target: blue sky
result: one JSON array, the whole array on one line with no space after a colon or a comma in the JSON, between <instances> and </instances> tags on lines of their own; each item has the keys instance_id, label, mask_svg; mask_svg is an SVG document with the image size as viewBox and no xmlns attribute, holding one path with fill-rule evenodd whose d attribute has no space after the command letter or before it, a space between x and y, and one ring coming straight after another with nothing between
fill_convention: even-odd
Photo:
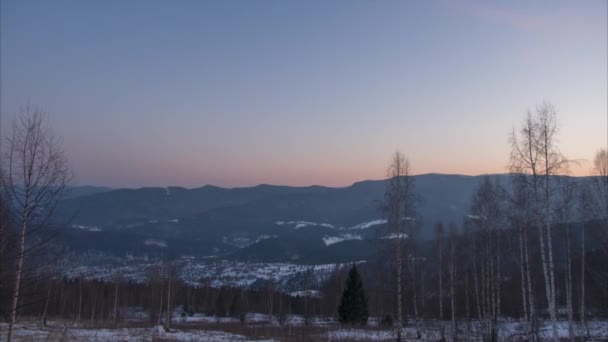
<instances>
[{"instance_id":1,"label":"blue sky","mask_svg":"<svg viewBox=\"0 0 608 342\"><path fill-rule=\"evenodd\" d=\"M415 173L434 172L472 174L505 172L508 158L508 134L535 105L550 100L558 109L561 126L560 147L569 157L589 160L607 141L607 1L396 1L43 1L1 1L1 110L4 135L18 108L28 102L48 111L54 131L62 137L78 184L121 186L204 185L242 186L263 183L301 185L318 184L340 186L360 180L383 178L390 155L398 148L410 158ZM591 164L583 163L574 174L588 174Z\"/></svg>"}]
</instances>

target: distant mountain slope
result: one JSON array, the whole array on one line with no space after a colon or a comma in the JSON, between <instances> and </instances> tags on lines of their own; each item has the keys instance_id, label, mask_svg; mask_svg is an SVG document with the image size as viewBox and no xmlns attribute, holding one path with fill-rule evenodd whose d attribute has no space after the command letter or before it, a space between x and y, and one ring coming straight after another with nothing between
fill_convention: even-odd
<instances>
[{"instance_id":1,"label":"distant mountain slope","mask_svg":"<svg viewBox=\"0 0 608 342\"><path fill-rule=\"evenodd\" d=\"M80 197L91 195L99 193L111 191L113 189L108 187L90 186L77 186L69 187L66 191L63 197L65 199L75 198Z\"/></svg>"},{"instance_id":2,"label":"distant mountain slope","mask_svg":"<svg viewBox=\"0 0 608 342\"><path fill-rule=\"evenodd\" d=\"M60 205L60 213L71 219L65 241L72 250L96 249L119 254L128 252L139 253L166 254L194 253L200 255L213 255L251 260L289 260L333 259L343 261L346 255L362 257L369 253L369 241L386 225L366 226L383 218L378 209L385 191L385 180L359 182L347 187L335 188L318 186L300 187L261 185L253 187L228 189L211 186L189 189L179 187L127 189L94 192L90 194L63 200ZM416 191L421 198L418 208L420 229L418 239L432 239L434 223L440 222L460 224L469 211L471 195L484 176L428 174L415 176ZM368 228L361 230L361 239L346 234L344 230L357 225ZM490 175L505 186L510 184L510 175ZM91 239L102 237L107 240L102 245L87 240L89 235ZM354 253L346 245L359 250ZM324 241L336 242L327 245ZM575 178L577 182L586 178Z\"/></svg>"}]
</instances>

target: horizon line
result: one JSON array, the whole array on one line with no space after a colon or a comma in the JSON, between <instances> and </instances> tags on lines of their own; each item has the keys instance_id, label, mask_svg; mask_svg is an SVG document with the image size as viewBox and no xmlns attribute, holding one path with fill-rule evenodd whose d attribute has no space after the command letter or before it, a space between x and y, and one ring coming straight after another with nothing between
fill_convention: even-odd
<instances>
[{"instance_id":1,"label":"horizon line","mask_svg":"<svg viewBox=\"0 0 608 342\"><path fill-rule=\"evenodd\" d=\"M169 185L163 186L159 185L153 186L135 186L131 187L118 186L118 187L103 185L83 184L68 186L68 188L87 187L92 187L107 188L111 190L127 190L150 189L157 188L161 189L174 188L180 188L190 190L208 187L230 190L235 189L244 189L265 186L279 187L308 188L317 187L335 189L347 188L359 183L385 181L389 178L383 178L381 179L365 179L354 182L348 185L340 186L333 186L317 184L303 185L276 184L264 183L258 183L254 185L242 186L236 186L230 187L211 184L207 184L191 187L175 185ZM512 175L516 173L486 173L471 175L466 174L448 173L429 172L429 173L412 174L411 177L430 176L434 175L441 176L475 177L490 176L501 176ZM552 175L555 176L578 178L596 177L596 175Z\"/></svg>"}]
</instances>

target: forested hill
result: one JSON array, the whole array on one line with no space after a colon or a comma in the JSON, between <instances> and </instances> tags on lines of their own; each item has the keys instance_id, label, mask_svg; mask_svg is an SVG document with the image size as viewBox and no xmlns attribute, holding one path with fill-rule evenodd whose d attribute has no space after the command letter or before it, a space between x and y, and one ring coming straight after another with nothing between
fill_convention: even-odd
<instances>
[{"instance_id":1,"label":"forested hill","mask_svg":"<svg viewBox=\"0 0 608 342\"><path fill-rule=\"evenodd\" d=\"M354 259L369 254L369 246L376 245L378 239L387 234L380 206L383 199L386 183L380 179L354 183L349 187L336 188L319 186L299 187L264 185L230 189L211 186L189 189L179 187L102 190L80 196L73 196L62 201L59 209L62 217L71 219L65 235L67 248L72 251L99 250L123 255L127 252L153 254L228 255L277 261L295 261L307 254L321 255L332 250L346 259L349 252ZM439 222L461 224L469 211L472 193L485 176L427 174L414 176L416 192L419 198L417 222L419 226L417 239L428 240L433 237L434 225ZM489 175L492 179L508 188L511 184L509 175ZM354 252L345 246L356 242L358 250ZM577 182L583 182L589 178L572 178Z\"/></svg>"}]
</instances>

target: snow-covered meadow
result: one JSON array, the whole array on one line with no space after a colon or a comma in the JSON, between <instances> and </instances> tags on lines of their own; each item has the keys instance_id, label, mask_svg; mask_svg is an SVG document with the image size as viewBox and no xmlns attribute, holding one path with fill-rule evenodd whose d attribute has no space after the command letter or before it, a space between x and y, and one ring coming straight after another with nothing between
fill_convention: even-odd
<instances>
[{"instance_id":1,"label":"snow-covered meadow","mask_svg":"<svg viewBox=\"0 0 608 342\"><path fill-rule=\"evenodd\" d=\"M342 326L332 317L304 317L296 315L287 315L281 320L276 316L257 313L250 313L245 316L243 322L237 318L219 317L196 314L184 316L177 310L173 315L172 328L168 332L161 326L152 326L148 321L139 319L128 319L115 327L111 325L95 326L65 321L52 321L45 328L38 321L26 321L18 323L15 332L15 341L198 341L353 341L390 341L396 338L393 328L380 326L378 317L371 317L366 327L356 327ZM402 329L404 341L440 341L443 335L447 341L453 340L452 322L431 320L407 325ZM524 323L514 320L504 320L499 323L499 341L524 341L526 337ZM589 321L585 330L575 325L575 335L586 336L586 340L608 340L608 321ZM465 341L481 341L478 323L457 322L458 340ZM541 322L539 337L547 341L552 338L550 322ZM567 322L561 320L558 324L558 331L560 338L568 338ZM6 339L7 323L0 323L0 339Z\"/></svg>"}]
</instances>

